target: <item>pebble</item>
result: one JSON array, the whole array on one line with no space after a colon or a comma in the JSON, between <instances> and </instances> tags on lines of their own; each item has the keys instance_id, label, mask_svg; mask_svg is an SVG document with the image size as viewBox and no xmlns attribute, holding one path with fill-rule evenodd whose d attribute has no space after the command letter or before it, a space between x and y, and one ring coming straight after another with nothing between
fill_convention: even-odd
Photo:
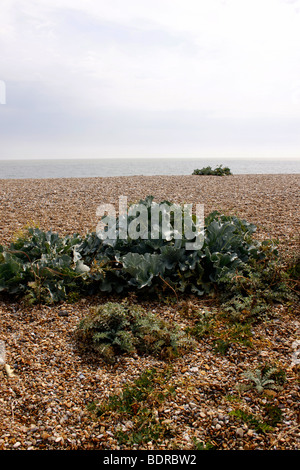
<instances>
[{"instance_id":1,"label":"pebble","mask_svg":"<svg viewBox=\"0 0 300 470\"><path fill-rule=\"evenodd\" d=\"M63 317L67 317L69 316L69 312L65 310L62 310L58 312L58 316Z\"/></svg>"},{"instance_id":2,"label":"pebble","mask_svg":"<svg viewBox=\"0 0 300 470\"><path fill-rule=\"evenodd\" d=\"M237 428L236 430L236 434L238 438L243 438L244 434L244 430L241 428Z\"/></svg>"}]
</instances>

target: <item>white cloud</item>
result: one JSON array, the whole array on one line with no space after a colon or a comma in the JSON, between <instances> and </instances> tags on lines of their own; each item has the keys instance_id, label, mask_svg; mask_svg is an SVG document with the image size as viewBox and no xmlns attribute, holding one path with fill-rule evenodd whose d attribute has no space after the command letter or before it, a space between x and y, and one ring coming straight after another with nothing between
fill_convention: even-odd
<instances>
[{"instance_id":1,"label":"white cloud","mask_svg":"<svg viewBox=\"0 0 300 470\"><path fill-rule=\"evenodd\" d=\"M231 125L239 119L246 123L258 119L283 120L300 118L299 84L300 68L300 16L295 10L298 0L183 0L98 0L2 0L0 26L1 78L7 85L6 112L14 117L15 131L20 132L26 111L38 136L47 134L49 129L42 131L42 123L53 129L54 136L60 121L62 129L84 129L83 142L87 141L88 129L108 117L110 127L105 140L120 138L120 143L133 139L128 130L127 138L121 130L128 117L132 129L138 128L141 115L147 139L165 140L167 146L171 138L170 125L176 133L181 125L183 145L191 139L191 127L196 141L199 132L197 125L193 128L191 120L181 122L180 115L192 116L195 121L212 127L206 133L214 144L214 118L216 125L226 118ZM161 120L161 116L169 116L168 120ZM220 131L220 143L225 134ZM4 119L2 106L0 119ZM95 130L92 137L97 141Z\"/></svg>"}]
</instances>

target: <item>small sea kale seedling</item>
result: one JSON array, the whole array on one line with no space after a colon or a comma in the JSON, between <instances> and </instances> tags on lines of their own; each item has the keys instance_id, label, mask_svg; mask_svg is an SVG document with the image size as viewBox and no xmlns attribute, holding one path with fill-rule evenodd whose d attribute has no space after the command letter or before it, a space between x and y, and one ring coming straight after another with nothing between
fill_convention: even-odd
<instances>
[{"instance_id":1,"label":"small sea kale seedling","mask_svg":"<svg viewBox=\"0 0 300 470\"><path fill-rule=\"evenodd\" d=\"M265 367L257 369L253 371L247 371L242 375L251 383L241 385L239 388L242 391L248 390L254 387L258 393L263 393L266 389L271 390L275 390L277 391L282 389L282 384L284 381L284 372L280 370L276 367L270 366L265 366Z\"/></svg>"},{"instance_id":2,"label":"small sea kale seedling","mask_svg":"<svg viewBox=\"0 0 300 470\"><path fill-rule=\"evenodd\" d=\"M117 355L124 353L129 353L148 354L166 359L170 359L190 349L194 344L193 339L183 332L178 324L168 323L158 316L151 312L146 311L142 307L135 305L129 305L128 303L108 302L92 309L89 314L81 320L75 332L76 338L79 344L93 350L109 362L114 362Z\"/></svg>"}]
</instances>

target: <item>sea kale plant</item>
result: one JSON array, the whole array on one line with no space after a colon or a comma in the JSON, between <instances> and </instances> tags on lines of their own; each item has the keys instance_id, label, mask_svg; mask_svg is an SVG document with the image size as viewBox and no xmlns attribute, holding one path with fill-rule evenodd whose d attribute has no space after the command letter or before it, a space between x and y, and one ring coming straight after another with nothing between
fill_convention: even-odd
<instances>
[{"instance_id":1,"label":"sea kale plant","mask_svg":"<svg viewBox=\"0 0 300 470\"><path fill-rule=\"evenodd\" d=\"M82 273L81 264L81 260L76 258L75 246L81 241L80 235L67 236L63 238L57 234L50 231L44 232L37 227L28 229L26 234L22 235L7 248L0 246L0 292L4 292L10 294L23 294L27 296L28 300L42 300L48 302L56 302L66 298L67 292L77 288L79 278Z\"/></svg>"},{"instance_id":2,"label":"sea kale plant","mask_svg":"<svg viewBox=\"0 0 300 470\"><path fill-rule=\"evenodd\" d=\"M194 341L175 324L169 324L152 312L149 312L137 305L131 305L125 301L123 303L115 302L108 302L93 308L85 318L81 320L75 333L76 339L81 349L91 349L105 360L109 362L114 362L115 358L120 354L129 353L148 354L165 359L172 359L180 353L187 351L194 345Z\"/></svg>"},{"instance_id":3,"label":"sea kale plant","mask_svg":"<svg viewBox=\"0 0 300 470\"><path fill-rule=\"evenodd\" d=\"M285 382L286 378L284 370L276 366L272 365L266 364L254 370L247 370L242 376L247 379L248 383L246 384L239 384L238 389L241 391L251 390L249 389L255 388L258 393L262 393L266 390L281 390L282 386Z\"/></svg>"},{"instance_id":4,"label":"sea kale plant","mask_svg":"<svg viewBox=\"0 0 300 470\"><path fill-rule=\"evenodd\" d=\"M228 292L232 283L239 283L240 291L246 293L252 281L250 277L259 264L268 264L268 257L276 258L277 254L271 243L259 242L253 238L256 228L253 224L234 216L227 216L215 211L205 218L203 241L200 249L187 249L187 242L193 242L182 229L182 238L177 238L167 233L163 233L165 227L161 226L155 238L151 238L150 230L143 238L121 237L100 239L96 232L89 233L84 237L78 234L62 237L51 231L45 232L38 228L29 228L26 234L20 237L7 247L0 245L0 293L12 295L26 296L29 301L46 302L55 302L79 295L85 295L102 292L126 294L131 290L138 291L159 292L163 290L173 294L192 293L199 296L224 289ZM149 196L140 202L146 209L150 221L153 197ZM135 217L131 213L132 204L128 209L128 223ZM168 201L163 201L164 207L168 208L175 206ZM116 229L120 223L120 218L116 217ZM263 270L255 276L266 275ZM193 214L193 225L197 223Z\"/></svg>"},{"instance_id":5,"label":"sea kale plant","mask_svg":"<svg viewBox=\"0 0 300 470\"><path fill-rule=\"evenodd\" d=\"M193 175L204 175L221 176L225 176L232 175L231 171L229 167L223 167L221 164L214 169L211 168L211 166L208 166L201 169L196 169L193 171Z\"/></svg>"}]
</instances>

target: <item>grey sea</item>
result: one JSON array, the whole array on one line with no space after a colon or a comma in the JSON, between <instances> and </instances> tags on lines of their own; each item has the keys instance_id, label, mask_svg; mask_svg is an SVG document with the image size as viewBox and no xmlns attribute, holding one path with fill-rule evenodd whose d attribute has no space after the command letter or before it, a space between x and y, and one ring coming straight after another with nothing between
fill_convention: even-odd
<instances>
[{"instance_id":1,"label":"grey sea","mask_svg":"<svg viewBox=\"0 0 300 470\"><path fill-rule=\"evenodd\" d=\"M114 158L108 159L74 159L58 160L54 159L44 160L0 160L0 179L25 179L62 178L127 176L138 175L191 175L195 169L210 166L214 169L218 165L228 166L233 174L294 174L300 173L300 159L288 161L283 159L270 160L262 160L254 159L250 160L242 159L222 160L222 162L212 159L203 159L155 158L151 159L147 158L135 158L131 159L123 158L118 159Z\"/></svg>"}]
</instances>

